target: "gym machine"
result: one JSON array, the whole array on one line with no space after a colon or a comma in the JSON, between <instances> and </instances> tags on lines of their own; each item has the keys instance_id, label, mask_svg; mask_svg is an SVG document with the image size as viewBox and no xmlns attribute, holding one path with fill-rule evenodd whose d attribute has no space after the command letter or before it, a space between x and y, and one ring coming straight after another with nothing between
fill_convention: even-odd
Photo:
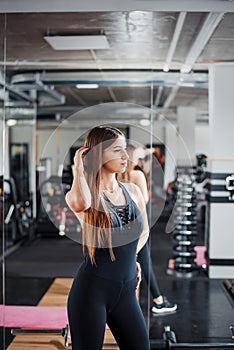
<instances>
[{"instance_id":1,"label":"gym machine","mask_svg":"<svg viewBox=\"0 0 234 350\"><path fill-rule=\"evenodd\" d=\"M211 278L233 278L233 247L232 243L233 239L233 235L232 224L233 220L234 188L234 176L233 172L219 173L221 172L207 172L207 183L205 187L206 193L208 224L206 228L205 245L206 243L209 259L209 264L208 273Z\"/></svg>"},{"instance_id":2,"label":"gym machine","mask_svg":"<svg viewBox=\"0 0 234 350\"><path fill-rule=\"evenodd\" d=\"M32 202L28 199L24 200L20 200L18 197L16 185L14 180L11 176L8 180L2 176L0 176L0 204L2 209L4 209L0 211L2 212L1 224L4 224L7 234L7 239L8 243L14 244L20 240L26 238L30 238L34 234L35 226L35 221L33 217L32 208Z\"/></svg>"},{"instance_id":3,"label":"gym machine","mask_svg":"<svg viewBox=\"0 0 234 350\"><path fill-rule=\"evenodd\" d=\"M226 183L226 189L229 193L229 198L230 202L232 200L234 200L234 174L227 176L225 181Z\"/></svg>"},{"instance_id":4,"label":"gym machine","mask_svg":"<svg viewBox=\"0 0 234 350\"><path fill-rule=\"evenodd\" d=\"M65 201L65 196L66 192L70 189L70 184L63 181L61 177L53 175L46 180L41 183L40 187L41 205L39 206L40 210L38 217L38 224L43 221L50 219L50 220L57 229L59 236L63 236L67 235L71 238L76 236L77 234L81 234L81 226L77 218L74 213L70 210Z\"/></svg>"}]
</instances>

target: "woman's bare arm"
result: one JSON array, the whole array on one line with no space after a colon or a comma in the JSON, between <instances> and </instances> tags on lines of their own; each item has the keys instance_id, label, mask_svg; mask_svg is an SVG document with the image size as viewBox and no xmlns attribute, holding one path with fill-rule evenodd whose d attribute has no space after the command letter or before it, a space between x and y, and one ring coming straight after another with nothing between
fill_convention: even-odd
<instances>
[{"instance_id":1,"label":"woman's bare arm","mask_svg":"<svg viewBox=\"0 0 234 350\"><path fill-rule=\"evenodd\" d=\"M149 200L149 195L146 178L144 174L141 170L132 170L130 174L130 182L132 182L137 185L140 189L144 199L145 203L147 204Z\"/></svg>"},{"instance_id":2,"label":"woman's bare arm","mask_svg":"<svg viewBox=\"0 0 234 350\"><path fill-rule=\"evenodd\" d=\"M143 219L144 221L144 225L143 230L139 238L137 248L137 253L142 249L147 242L147 241L149 237L149 230L148 219L147 215L144 200L142 196L143 205L144 207L141 212L142 212Z\"/></svg>"},{"instance_id":3,"label":"woman's bare arm","mask_svg":"<svg viewBox=\"0 0 234 350\"><path fill-rule=\"evenodd\" d=\"M74 169L73 180L72 185L70 191L68 191L65 197L67 203L71 210L75 213L83 212L84 211L88 209L91 205L91 195L89 187L85 178L84 172L83 159L83 153L87 151L87 148L83 147L82 147L76 151L74 158Z\"/></svg>"},{"instance_id":4,"label":"woman's bare arm","mask_svg":"<svg viewBox=\"0 0 234 350\"><path fill-rule=\"evenodd\" d=\"M143 230L140 235L138 242L137 249L137 253L141 250L146 243L149 237L149 230L148 219L147 215L145 202L142 194L140 188L136 185L132 183L127 183L129 184L125 184L128 189L132 195L133 200L135 201L139 208L141 212L143 218L143 222L144 226L143 225Z\"/></svg>"}]
</instances>

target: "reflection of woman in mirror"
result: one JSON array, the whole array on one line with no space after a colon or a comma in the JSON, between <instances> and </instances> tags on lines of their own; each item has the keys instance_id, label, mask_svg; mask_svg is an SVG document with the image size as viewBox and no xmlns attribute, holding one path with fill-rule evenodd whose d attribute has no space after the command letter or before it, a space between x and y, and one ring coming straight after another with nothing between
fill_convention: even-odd
<instances>
[{"instance_id":1,"label":"reflection of woman in mirror","mask_svg":"<svg viewBox=\"0 0 234 350\"><path fill-rule=\"evenodd\" d=\"M149 285L151 294L153 299L152 313L158 313L171 312L177 310L177 305L173 303L169 302L167 298L161 294L153 268L150 253L148 241L138 253L138 259L137 259L140 264L145 280ZM146 205L148 204L149 200L149 193L146 178L143 172L137 164L138 164L137 154L139 154L139 150L136 149L134 145L128 145L127 150L129 157L128 165L125 172L121 175L124 180L134 183L139 187L143 195Z\"/></svg>"},{"instance_id":2,"label":"reflection of woman in mirror","mask_svg":"<svg viewBox=\"0 0 234 350\"><path fill-rule=\"evenodd\" d=\"M74 176L71 189L66 195L66 201L83 225L83 245L86 256L75 278L68 299L68 312L73 350L98 350L102 348L106 322L107 323L121 349L136 350L149 350L150 346L147 329L143 315L136 297L136 288L140 281L139 266L136 262L136 255L146 243L149 232L144 200L140 190L135 184L123 184L117 181L116 175L124 172L127 165L128 156L126 150L126 141L122 132L115 128L108 126L100 126L92 129L87 136L84 146L76 151L74 159Z\"/></svg>"}]
</instances>

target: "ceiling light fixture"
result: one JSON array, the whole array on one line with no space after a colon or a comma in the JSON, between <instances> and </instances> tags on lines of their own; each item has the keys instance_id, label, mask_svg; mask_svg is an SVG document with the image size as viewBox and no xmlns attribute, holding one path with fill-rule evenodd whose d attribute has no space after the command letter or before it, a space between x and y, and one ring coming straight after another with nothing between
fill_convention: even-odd
<instances>
[{"instance_id":1,"label":"ceiling light fixture","mask_svg":"<svg viewBox=\"0 0 234 350\"><path fill-rule=\"evenodd\" d=\"M109 44L105 35L60 35L56 36L44 36L44 38L48 43L54 50L95 50L108 49L110 48Z\"/></svg>"},{"instance_id":2,"label":"ceiling light fixture","mask_svg":"<svg viewBox=\"0 0 234 350\"><path fill-rule=\"evenodd\" d=\"M140 121L140 125L145 126L149 126L150 124L150 120L148 119L141 119Z\"/></svg>"},{"instance_id":3,"label":"ceiling light fixture","mask_svg":"<svg viewBox=\"0 0 234 350\"><path fill-rule=\"evenodd\" d=\"M204 50L205 46L211 37L218 25L224 17L224 13L209 13L207 17L191 48L186 58L184 63L181 68L180 72L183 73L189 73L197 59L200 55L203 50Z\"/></svg>"},{"instance_id":4,"label":"ceiling light fixture","mask_svg":"<svg viewBox=\"0 0 234 350\"><path fill-rule=\"evenodd\" d=\"M7 121L7 125L10 127L15 126L17 124L17 120L13 119L8 119Z\"/></svg>"},{"instance_id":5,"label":"ceiling light fixture","mask_svg":"<svg viewBox=\"0 0 234 350\"><path fill-rule=\"evenodd\" d=\"M92 83L90 84L78 84L75 86L79 89L96 89L100 86L97 84Z\"/></svg>"}]
</instances>

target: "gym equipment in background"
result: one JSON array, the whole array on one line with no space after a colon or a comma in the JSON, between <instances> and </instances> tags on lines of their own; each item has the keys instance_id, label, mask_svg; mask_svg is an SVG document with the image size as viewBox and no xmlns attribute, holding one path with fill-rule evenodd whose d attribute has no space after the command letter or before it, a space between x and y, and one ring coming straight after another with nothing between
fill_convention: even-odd
<instances>
[{"instance_id":1,"label":"gym equipment in background","mask_svg":"<svg viewBox=\"0 0 234 350\"><path fill-rule=\"evenodd\" d=\"M69 183L62 182L62 178L56 175L52 175L46 180L41 183L40 187L41 205L39 206L40 210L38 214L38 226L40 223L49 219L57 229L58 235L63 236L67 235L71 238L75 237L77 234L81 233L81 226L77 218L67 205L65 201L65 196L66 192L71 188Z\"/></svg>"},{"instance_id":2,"label":"gym equipment in background","mask_svg":"<svg viewBox=\"0 0 234 350\"><path fill-rule=\"evenodd\" d=\"M34 234L35 230L35 219L33 218L32 207L32 203L30 199L20 200L15 182L15 181L11 176L8 180L2 176L0 178L0 204L2 208L1 212L2 212L1 224L4 224L6 235L6 239L7 245L14 244L20 240L27 238L31 238Z\"/></svg>"},{"instance_id":3,"label":"gym equipment in background","mask_svg":"<svg viewBox=\"0 0 234 350\"><path fill-rule=\"evenodd\" d=\"M166 325L165 327L164 325L163 339L161 340L151 339L150 341L151 349L168 349L166 350L175 349L186 349L195 348L200 349L213 348L217 349L230 348L234 349L234 342L230 341L231 342L225 342L207 343L203 342L199 343L191 343L187 342L185 343L181 343L177 342L175 332L171 329L170 325ZM233 325L229 325L231 326L229 328L232 334L231 339L233 339Z\"/></svg>"},{"instance_id":4,"label":"gym equipment in background","mask_svg":"<svg viewBox=\"0 0 234 350\"><path fill-rule=\"evenodd\" d=\"M196 209L197 205L196 200L196 191L194 185L195 180L192 168L178 167L177 172L176 188L177 188L176 200L174 208L174 220L173 241L173 258L169 262L167 273L175 275L178 277L191 277L196 274L199 268L195 260L197 255L194 247L196 246L197 226L197 221L196 217L197 213Z\"/></svg>"},{"instance_id":5,"label":"gym equipment in background","mask_svg":"<svg viewBox=\"0 0 234 350\"><path fill-rule=\"evenodd\" d=\"M196 165L195 178L197 183L201 183L205 180L207 176L206 172L207 160L207 156L204 154L199 154L197 155L196 156L197 163Z\"/></svg>"},{"instance_id":6,"label":"gym equipment in background","mask_svg":"<svg viewBox=\"0 0 234 350\"><path fill-rule=\"evenodd\" d=\"M16 306L8 305L4 307L4 322L0 317L0 326L11 328L11 332L13 335L22 334L61 334L64 338L65 347L71 346L70 333L66 311L66 307L52 307L30 306ZM234 348L234 342L231 340L234 339L233 330L234 325L233 324L229 326L231 336L230 342L225 341L213 343L204 342L198 343L181 343L177 342L175 333L169 325L164 326L163 339L150 339L151 349L165 349L198 348L202 349L209 348L216 348L220 349L225 348ZM116 343L110 343L104 342L104 346L116 348ZM3 315L3 305L0 305L0 315ZM109 329L107 325L105 329Z\"/></svg>"},{"instance_id":7,"label":"gym equipment in background","mask_svg":"<svg viewBox=\"0 0 234 350\"><path fill-rule=\"evenodd\" d=\"M206 207L203 197L205 198L204 187L201 194L197 192L197 185L205 183L207 176L206 168L207 164L207 156L204 154L198 154L196 157L196 166L178 166L176 170L177 173L176 178L173 184L174 191L173 202L174 225L175 229L173 231L173 258L169 260L167 274L173 274L179 277L191 277L196 274L197 274L200 269L207 266L208 262L206 256L205 249L198 249L206 247L198 247L196 240L198 232L198 223L199 211L201 220L204 224ZM201 261L202 259L204 263L198 264L198 260ZM204 252L204 256L200 256L202 251ZM199 259L196 258L199 252Z\"/></svg>"},{"instance_id":8,"label":"gym equipment in background","mask_svg":"<svg viewBox=\"0 0 234 350\"><path fill-rule=\"evenodd\" d=\"M225 182L226 180L226 189L229 193L229 200L234 200L234 174L227 176Z\"/></svg>"},{"instance_id":9,"label":"gym equipment in background","mask_svg":"<svg viewBox=\"0 0 234 350\"><path fill-rule=\"evenodd\" d=\"M207 254L209 258L208 275L212 278L233 278L233 265L234 261L233 256L233 215L234 193L234 181L233 166L231 166L227 172L207 172L207 182L205 186L205 196L207 204L207 221L205 239L205 244L207 248Z\"/></svg>"},{"instance_id":10,"label":"gym equipment in background","mask_svg":"<svg viewBox=\"0 0 234 350\"><path fill-rule=\"evenodd\" d=\"M26 143L10 143L10 157L9 161L10 167L10 177L14 179L17 190L18 191L17 196L19 201L25 201L29 198L30 194L30 187L29 180L30 182L29 161L29 145Z\"/></svg>"},{"instance_id":11,"label":"gym equipment in background","mask_svg":"<svg viewBox=\"0 0 234 350\"><path fill-rule=\"evenodd\" d=\"M223 283L225 287L229 293L233 300L234 302L234 280L230 280L226 279ZM234 337L234 331L233 333L233 339Z\"/></svg>"}]
</instances>

